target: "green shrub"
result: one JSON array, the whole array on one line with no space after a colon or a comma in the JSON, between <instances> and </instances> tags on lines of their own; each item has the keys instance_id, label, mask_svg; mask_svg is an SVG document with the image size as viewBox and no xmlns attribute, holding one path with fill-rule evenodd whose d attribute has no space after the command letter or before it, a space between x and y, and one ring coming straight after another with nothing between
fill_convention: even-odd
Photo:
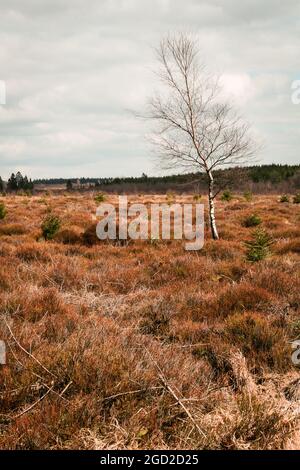
<instances>
[{"instance_id":1,"label":"green shrub","mask_svg":"<svg viewBox=\"0 0 300 470\"><path fill-rule=\"evenodd\" d=\"M95 202L99 204L105 201L105 195L102 193L98 193L94 198Z\"/></svg>"},{"instance_id":2,"label":"green shrub","mask_svg":"<svg viewBox=\"0 0 300 470\"><path fill-rule=\"evenodd\" d=\"M166 192L166 196L168 203L169 203L173 202L175 199L175 193L173 191L169 190Z\"/></svg>"},{"instance_id":3,"label":"green shrub","mask_svg":"<svg viewBox=\"0 0 300 470\"><path fill-rule=\"evenodd\" d=\"M1 202L0 205L0 219L4 219L7 213L6 207L5 207L4 203Z\"/></svg>"},{"instance_id":4,"label":"green shrub","mask_svg":"<svg viewBox=\"0 0 300 470\"><path fill-rule=\"evenodd\" d=\"M244 192L244 195L243 195L246 201L249 202L253 199L253 194L249 191Z\"/></svg>"},{"instance_id":5,"label":"green shrub","mask_svg":"<svg viewBox=\"0 0 300 470\"><path fill-rule=\"evenodd\" d=\"M252 234L252 240L245 242L247 248L247 252L246 256L248 261L255 262L260 261L266 258L270 253L270 247L273 243L271 238L269 234L263 229L259 228Z\"/></svg>"},{"instance_id":6,"label":"green shrub","mask_svg":"<svg viewBox=\"0 0 300 470\"><path fill-rule=\"evenodd\" d=\"M297 193L293 198L293 203L295 204L299 204L300 202L300 193Z\"/></svg>"},{"instance_id":7,"label":"green shrub","mask_svg":"<svg viewBox=\"0 0 300 470\"><path fill-rule=\"evenodd\" d=\"M251 215L245 218L243 222L243 225L246 227L252 227L260 225L262 222L261 218L256 214L251 214Z\"/></svg>"},{"instance_id":8,"label":"green shrub","mask_svg":"<svg viewBox=\"0 0 300 470\"><path fill-rule=\"evenodd\" d=\"M280 199L280 202L283 203L288 203L289 201L289 197L286 195L282 195Z\"/></svg>"},{"instance_id":9,"label":"green shrub","mask_svg":"<svg viewBox=\"0 0 300 470\"><path fill-rule=\"evenodd\" d=\"M52 214L48 214L45 218L42 223L41 227L43 236L45 240L49 240L53 239L57 232L59 231L61 224L60 218Z\"/></svg>"},{"instance_id":10,"label":"green shrub","mask_svg":"<svg viewBox=\"0 0 300 470\"><path fill-rule=\"evenodd\" d=\"M232 200L233 196L230 190L229 191L228 189L224 191L221 198L222 201L226 201L228 202Z\"/></svg>"}]
</instances>

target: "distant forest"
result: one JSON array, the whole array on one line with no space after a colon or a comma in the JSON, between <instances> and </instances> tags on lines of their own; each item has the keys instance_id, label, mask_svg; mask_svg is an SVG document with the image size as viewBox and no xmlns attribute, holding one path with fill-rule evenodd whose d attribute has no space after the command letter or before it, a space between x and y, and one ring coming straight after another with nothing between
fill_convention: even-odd
<instances>
[{"instance_id":1,"label":"distant forest","mask_svg":"<svg viewBox=\"0 0 300 470\"><path fill-rule=\"evenodd\" d=\"M34 185L54 185L58 186L65 185L68 190L83 189L90 189L94 187L100 190L111 192L129 191L136 192L142 191L147 192L164 192L168 190L172 190L182 192L197 191L199 192L205 190L205 175L201 173L191 173L155 177L144 174L139 177L127 177L75 178L70 179L62 178L38 179L33 181ZM285 192L292 192L300 188L300 165L281 165L274 164L270 165L266 165L246 167L237 167L220 170L215 172L216 180L220 187L229 187L237 191L249 190L262 193L278 191Z\"/></svg>"}]
</instances>

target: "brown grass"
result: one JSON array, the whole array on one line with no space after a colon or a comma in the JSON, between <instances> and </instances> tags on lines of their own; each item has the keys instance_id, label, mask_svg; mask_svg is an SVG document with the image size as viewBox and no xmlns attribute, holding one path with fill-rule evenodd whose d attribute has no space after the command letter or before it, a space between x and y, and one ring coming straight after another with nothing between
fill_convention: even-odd
<instances>
[{"instance_id":1,"label":"brown grass","mask_svg":"<svg viewBox=\"0 0 300 470\"><path fill-rule=\"evenodd\" d=\"M297 444L299 394L294 390L298 373L291 361L290 342L300 335L299 316L300 302L299 249L299 208L292 204L282 207L277 196L255 196L250 203L236 199L228 203L219 202L217 212L222 239L218 242L210 241L208 231L204 248L199 252L186 252L181 241L138 241L124 244L98 241L95 232L95 203L92 194L24 198L6 196L7 218L0 222L0 338L6 341L8 364L0 367L0 449L7 449L269 449L294 448ZM262 224L274 238L271 257L259 263L246 262L244 242L251 236L251 230L240 223L253 212L260 214ZM62 227L52 242L41 240L40 223L50 209L62 219ZM165 202L167 197L154 195L146 198L130 196L132 202ZM191 202L191 196L173 196L174 200ZM117 203L117 196L107 196L107 202Z\"/></svg>"}]
</instances>

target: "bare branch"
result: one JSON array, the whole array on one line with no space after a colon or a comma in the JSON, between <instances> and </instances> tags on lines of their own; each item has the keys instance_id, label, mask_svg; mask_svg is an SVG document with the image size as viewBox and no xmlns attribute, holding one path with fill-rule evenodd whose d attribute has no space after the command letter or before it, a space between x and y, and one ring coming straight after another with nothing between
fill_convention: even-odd
<instances>
[{"instance_id":1,"label":"bare branch","mask_svg":"<svg viewBox=\"0 0 300 470\"><path fill-rule=\"evenodd\" d=\"M196 41L188 35L181 34L175 37L170 36L162 40L157 52L160 65L159 77L164 88L164 93L158 94L148 103L148 111L146 116L154 122L154 127L151 139L157 152L162 169L180 168L185 171L197 172L202 171L206 172L209 187L210 215L214 238L218 238L214 217L214 210L213 201L215 196L213 172L217 169L228 166L246 164L253 157L257 147L250 135L248 124L243 121L221 97L219 82L217 78L210 76L199 62Z\"/></svg>"},{"instance_id":2,"label":"bare branch","mask_svg":"<svg viewBox=\"0 0 300 470\"><path fill-rule=\"evenodd\" d=\"M147 117L155 121L154 139L163 168L172 168L176 166L187 166L196 171L209 171L224 165L247 163L255 151L254 141L248 136L249 128L233 111L230 105L221 99L218 79L210 76L199 62L196 42L189 36L181 34L177 37L168 37L162 40L157 53L161 68L159 77L166 90L165 94L156 95L149 103Z\"/></svg>"}]
</instances>

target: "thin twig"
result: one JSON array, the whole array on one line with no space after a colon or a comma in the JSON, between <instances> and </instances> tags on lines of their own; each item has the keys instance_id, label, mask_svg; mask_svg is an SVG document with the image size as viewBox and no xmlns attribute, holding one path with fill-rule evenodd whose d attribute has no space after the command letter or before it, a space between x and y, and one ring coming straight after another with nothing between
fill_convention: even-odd
<instances>
[{"instance_id":1,"label":"thin twig","mask_svg":"<svg viewBox=\"0 0 300 470\"><path fill-rule=\"evenodd\" d=\"M190 344L186 344L182 345L180 344L176 345L177 347L182 348L190 348L200 346L206 346L210 344L211 343L194 343Z\"/></svg>"},{"instance_id":2,"label":"thin twig","mask_svg":"<svg viewBox=\"0 0 300 470\"><path fill-rule=\"evenodd\" d=\"M157 368L159 377L161 381L166 389L174 398L184 411L195 427L199 433L201 435L206 438L206 436L195 420L191 413L188 409L184 404L182 399L177 396L177 395L169 384L160 367L154 359L148 350L145 348L151 360L156 367Z\"/></svg>"},{"instance_id":3,"label":"thin twig","mask_svg":"<svg viewBox=\"0 0 300 470\"><path fill-rule=\"evenodd\" d=\"M52 385L52 387L48 389L46 393L35 402L27 408L20 413L13 417L12 418L12 419L16 419L20 417L26 413L30 411L39 403L52 391L53 387Z\"/></svg>"},{"instance_id":4,"label":"thin twig","mask_svg":"<svg viewBox=\"0 0 300 470\"><path fill-rule=\"evenodd\" d=\"M40 273L39 274L45 277L51 284L60 289L61 289L61 287L57 282L52 279L46 274L45 273L40 263L39 264L42 272ZM24 268L31 272L32 273L38 275L38 274L35 270L26 264L19 264L17 268L18 277L20 278L19 274L20 268Z\"/></svg>"},{"instance_id":5,"label":"thin twig","mask_svg":"<svg viewBox=\"0 0 300 470\"><path fill-rule=\"evenodd\" d=\"M59 378L49 370L34 356L27 350L21 345L14 335L6 319L3 316L3 319L12 337L21 350L24 352L36 362L47 372L54 377Z\"/></svg>"},{"instance_id":6,"label":"thin twig","mask_svg":"<svg viewBox=\"0 0 300 470\"><path fill-rule=\"evenodd\" d=\"M9 343L10 342L7 343L10 349L10 350L16 361L22 368L28 370L35 376L41 380L42 382L41 384L49 390L51 387L45 383L45 378L33 371L29 369L19 360ZM63 400L69 403L69 400L62 396L63 394L72 382L72 380L61 393L56 392L53 388L51 391L51 392L59 397Z\"/></svg>"},{"instance_id":7,"label":"thin twig","mask_svg":"<svg viewBox=\"0 0 300 470\"><path fill-rule=\"evenodd\" d=\"M62 398L65 399L62 395L64 394L71 385L73 382L74 381L70 381L66 386L61 393L57 394Z\"/></svg>"},{"instance_id":8,"label":"thin twig","mask_svg":"<svg viewBox=\"0 0 300 470\"><path fill-rule=\"evenodd\" d=\"M136 394L141 392L145 392L149 390L155 390L162 389L165 387L161 386L157 386L155 387L151 387L135 390L124 392L119 393L105 398L104 397L103 401L107 401L113 399L123 396L127 395Z\"/></svg>"}]
</instances>

